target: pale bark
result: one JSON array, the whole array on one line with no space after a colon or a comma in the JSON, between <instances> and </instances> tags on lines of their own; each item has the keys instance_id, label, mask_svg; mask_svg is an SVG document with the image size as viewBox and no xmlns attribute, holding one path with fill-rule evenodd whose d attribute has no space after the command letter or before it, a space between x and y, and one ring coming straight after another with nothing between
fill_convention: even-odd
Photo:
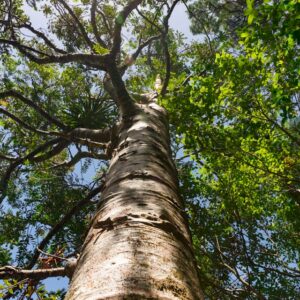
<instances>
[{"instance_id":1,"label":"pale bark","mask_svg":"<svg viewBox=\"0 0 300 300\"><path fill-rule=\"evenodd\" d=\"M196 264L192 248L191 238L178 188L177 172L171 157L167 118L165 110L155 103L139 105L140 111L120 128L102 193L98 211L84 243L77 267L71 281L66 300L135 299L203 299L199 284Z\"/></svg>"}]
</instances>

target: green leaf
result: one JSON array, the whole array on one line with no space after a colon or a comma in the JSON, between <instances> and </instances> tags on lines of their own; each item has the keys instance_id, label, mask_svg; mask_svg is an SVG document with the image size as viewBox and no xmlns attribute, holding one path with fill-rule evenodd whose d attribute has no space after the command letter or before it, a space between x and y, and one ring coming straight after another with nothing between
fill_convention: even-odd
<instances>
[{"instance_id":1,"label":"green leaf","mask_svg":"<svg viewBox=\"0 0 300 300\"><path fill-rule=\"evenodd\" d=\"M254 0L246 0L246 4L249 11L253 9L253 6Z\"/></svg>"},{"instance_id":2,"label":"green leaf","mask_svg":"<svg viewBox=\"0 0 300 300\"><path fill-rule=\"evenodd\" d=\"M122 26L123 25L125 21L124 17L121 13L119 14L118 14L115 20L118 25Z\"/></svg>"},{"instance_id":3,"label":"green leaf","mask_svg":"<svg viewBox=\"0 0 300 300\"><path fill-rule=\"evenodd\" d=\"M246 38L250 35L249 34L248 32L245 32L241 33L241 35L242 38Z\"/></svg>"},{"instance_id":4,"label":"green leaf","mask_svg":"<svg viewBox=\"0 0 300 300\"><path fill-rule=\"evenodd\" d=\"M248 24L251 25L253 23L254 15L255 14L250 14L248 17Z\"/></svg>"},{"instance_id":5,"label":"green leaf","mask_svg":"<svg viewBox=\"0 0 300 300\"><path fill-rule=\"evenodd\" d=\"M109 53L109 49L103 47L99 44L98 43L93 46L93 47L97 54L104 55Z\"/></svg>"}]
</instances>

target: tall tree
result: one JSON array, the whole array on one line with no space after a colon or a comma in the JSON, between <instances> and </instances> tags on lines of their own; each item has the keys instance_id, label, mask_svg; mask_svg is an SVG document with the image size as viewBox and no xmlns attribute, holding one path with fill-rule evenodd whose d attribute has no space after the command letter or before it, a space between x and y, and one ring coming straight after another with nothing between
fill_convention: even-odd
<instances>
[{"instance_id":1,"label":"tall tree","mask_svg":"<svg viewBox=\"0 0 300 300\"><path fill-rule=\"evenodd\" d=\"M171 53L177 51L170 43L169 20L178 1L112 1L105 3L95 0L71 1L65 0L37 1L7 0L1 3L1 36L0 41L2 57L1 112L2 116L1 183L2 218L5 225L1 235L9 245L18 247L16 259L18 266L3 266L0 271L0 277L14 279L6 282L9 293L2 296L7 299L11 294L19 293L21 299L45 292L37 286L40 280L50 276L67 275L72 278L66 299L202 299L194 253L183 202L180 196L176 169L171 154L167 113L157 102L158 95L165 95L172 70ZM70 171L81 160L87 158L102 162L98 174L89 185L77 179ZM149 60L148 72L135 83L136 76L127 71L137 58ZM86 211L92 211L91 207L95 210L87 230L84 243L80 244L79 236ZM1 252L2 264L10 262L9 251L4 243ZM39 16L45 22L40 28L34 25L33 18ZM146 86L156 78L155 91ZM163 83L155 69L162 68ZM96 206L92 201L99 193L100 197ZM66 266L61 268L61 260L66 260Z\"/></svg>"}]
</instances>

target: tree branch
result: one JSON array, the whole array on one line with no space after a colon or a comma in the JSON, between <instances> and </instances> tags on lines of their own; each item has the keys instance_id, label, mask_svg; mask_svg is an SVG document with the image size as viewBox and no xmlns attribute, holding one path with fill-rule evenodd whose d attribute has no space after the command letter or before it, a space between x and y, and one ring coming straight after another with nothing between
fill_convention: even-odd
<instances>
[{"instance_id":1,"label":"tree branch","mask_svg":"<svg viewBox=\"0 0 300 300\"><path fill-rule=\"evenodd\" d=\"M89 39L88 35L83 25L77 17L74 12L68 4L63 0L58 0L68 12L71 16L79 28L80 31L83 37L87 44L94 53L93 45L94 46L93 42Z\"/></svg>"},{"instance_id":2,"label":"tree branch","mask_svg":"<svg viewBox=\"0 0 300 300\"><path fill-rule=\"evenodd\" d=\"M207 39L210 51L213 56L214 53L211 38L210 39L209 33L206 28L206 27L203 23L201 19L197 14L193 13L189 6L187 4L185 0L182 0L183 3L190 18L194 18L196 20L201 24L205 35ZM213 5L211 2L210 5Z\"/></svg>"},{"instance_id":3,"label":"tree branch","mask_svg":"<svg viewBox=\"0 0 300 300\"><path fill-rule=\"evenodd\" d=\"M8 116L10 118L15 121L20 125L25 128L31 131L42 134L50 134L46 131L40 130L33 127L29 125L17 117L6 110L0 107L0 113L1 113Z\"/></svg>"},{"instance_id":4,"label":"tree branch","mask_svg":"<svg viewBox=\"0 0 300 300\"><path fill-rule=\"evenodd\" d=\"M69 132L67 136L71 138L75 138L88 139L94 142L102 143L106 143L110 141L111 140L111 136L113 133L114 128L94 129L80 128L76 128Z\"/></svg>"},{"instance_id":5,"label":"tree branch","mask_svg":"<svg viewBox=\"0 0 300 300\"><path fill-rule=\"evenodd\" d=\"M5 155L0 153L0 158L6 160L10 161L14 161L18 158L14 157Z\"/></svg>"},{"instance_id":6,"label":"tree branch","mask_svg":"<svg viewBox=\"0 0 300 300\"><path fill-rule=\"evenodd\" d=\"M45 237L39 244L33 254L32 258L28 264L26 268L30 269L34 266L40 254L39 250L37 249L43 250L50 241L66 224L66 223L70 221L71 217L81 210L83 207L91 203L91 199L97 195L102 189L102 183L101 185L89 192L87 196L83 199L77 203L75 205L71 210L67 212L65 216L49 231Z\"/></svg>"},{"instance_id":7,"label":"tree branch","mask_svg":"<svg viewBox=\"0 0 300 300\"><path fill-rule=\"evenodd\" d=\"M171 16L176 5L178 4L179 0L175 0L172 5L168 11L167 15L164 18L163 24L164 26L163 35L161 41L162 39L162 44L164 49L164 53L165 57L166 65L165 77L163 81L163 85L160 93L163 97L166 93L167 89L169 83L171 70L171 57L169 51L167 40L169 28L169 24L168 23Z\"/></svg>"},{"instance_id":8,"label":"tree branch","mask_svg":"<svg viewBox=\"0 0 300 300\"><path fill-rule=\"evenodd\" d=\"M121 75L114 61L110 61L112 62L106 67L108 67L109 79L108 79L112 84L114 88L113 94L114 94L116 99L113 100L115 100L118 107L119 107L120 111L122 117L127 116L129 116L135 113L137 108L133 100L128 93Z\"/></svg>"},{"instance_id":9,"label":"tree branch","mask_svg":"<svg viewBox=\"0 0 300 300\"><path fill-rule=\"evenodd\" d=\"M104 26L105 26L108 33L111 38L113 35L113 31L110 25L107 20L106 16L100 9L96 8L96 10L101 16L103 20ZM110 47L110 41L108 41L109 45Z\"/></svg>"},{"instance_id":10,"label":"tree branch","mask_svg":"<svg viewBox=\"0 0 300 300\"><path fill-rule=\"evenodd\" d=\"M216 243L216 248L220 255L221 261L222 261L222 265L228 269L240 282L250 290L257 296L259 300L266 300L266 298L264 296L245 280L242 277L239 273L236 267L232 267L225 262L223 258L223 257L226 258L222 251L221 251L218 239L219 238L215 237Z\"/></svg>"},{"instance_id":11,"label":"tree branch","mask_svg":"<svg viewBox=\"0 0 300 300\"><path fill-rule=\"evenodd\" d=\"M117 16L115 20L115 24L113 38L113 44L111 52L111 55L114 59L119 52L120 52L121 42L121 31L124 23L129 15L143 0L133 0L129 2Z\"/></svg>"},{"instance_id":12,"label":"tree branch","mask_svg":"<svg viewBox=\"0 0 300 300\"><path fill-rule=\"evenodd\" d=\"M161 39L164 50L165 59L166 63L165 72L165 77L163 81L163 85L161 90L160 93L163 97L166 94L168 85L169 83L171 71L171 59L169 51L167 41L166 43L167 34L164 34L162 39Z\"/></svg>"},{"instance_id":13,"label":"tree branch","mask_svg":"<svg viewBox=\"0 0 300 300\"><path fill-rule=\"evenodd\" d=\"M19 28L25 28L27 29L43 40L47 46L48 46L56 52L62 54L67 54L67 52L59 48L48 39L45 35L45 34L39 31L34 28L29 24L22 24L17 27Z\"/></svg>"},{"instance_id":14,"label":"tree branch","mask_svg":"<svg viewBox=\"0 0 300 300\"><path fill-rule=\"evenodd\" d=\"M64 55L58 55L56 56L52 55L48 55L44 53L40 52L39 53L47 57L39 57L27 51L37 52L37 50L27 46L20 44L19 42L5 39L0 39L0 44L7 44L12 46L19 50L21 53L32 61L39 64L45 64L56 63L63 64L73 62L81 63L88 66L102 70L106 71L106 64L108 60L109 55L87 54L73 54L69 53Z\"/></svg>"},{"instance_id":15,"label":"tree branch","mask_svg":"<svg viewBox=\"0 0 300 300\"><path fill-rule=\"evenodd\" d=\"M8 183L8 182L13 171L20 165L27 160L32 160L38 153L43 151L47 149L47 148L51 146L59 143L63 141L63 139L59 137L51 140L39 146L28 154L23 157L17 159L13 162L10 165L4 173L0 181L0 193L1 191L0 198L0 205L6 195L6 190Z\"/></svg>"},{"instance_id":16,"label":"tree branch","mask_svg":"<svg viewBox=\"0 0 300 300\"><path fill-rule=\"evenodd\" d=\"M14 115L0 107L0 112L6 115L15 121L20 125L25 128L31 131L35 132L39 134L50 135L60 137L66 140L65 143L61 143L56 147L47 153L41 156L30 159L31 161L38 162L44 161L56 155L62 151L65 147L69 145L71 141L79 144L86 145L91 147L106 148L107 144L110 140L112 134L111 129L106 129L96 130L84 128L77 128L67 133L63 132L49 131L45 131L37 129L29 125Z\"/></svg>"},{"instance_id":17,"label":"tree branch","mask_svg":"<svg viewBox=\"0 0 300 300\"><path fill-rule=\"evenodd\" d=\"M123 63L120 68L121 75L123 75L129 66L131 66L135 61L143 49L147 46L152 42L162 37L162 34L160 34L151 37L145 41L141 44L139 46L133 54L126 57Z\"/></svg>"},{"instance_id":18,"label":"tree branch","mask_svg":"<svg viewBox=\"0 0 300 300\"><path fill-rule=\"evenodd\" d=\"M152 42L156 40L157 40L163 36L160 34L158 35L156 35L149 38L141 44L139 46L136 51L132 54L133 58L136 59L142 50Z\"/></svg>"},{"instance_id":19,"label":"tree branch","mask_svg":"<svg viewBox=\"0 0 300 300\"><path fill-rule=\"evenodd\" d=\"M62 141L52 148L53 149L49 151L42 155L33 157L31 160L33 162L42 162L47 160L57 155L63 151L70 143L70 141L62 140L64 141Z\"/></svg>"},{"instance_id":20,"label":"tree branch","mask_svg":"<svg viewBox=\"0 0 300 300\"><path fill-rule=\"evenodd\" d=\"M140 16L144 19L150 24L157 29L158 29L159 32L163 33L163 30L156 24L155 24L154 20L151 20L147 17L137 8L136 9L136 10ZM163 6L162 4L161 8Z\"/></svg>"},{"instance_id":21,"label":"tree branch","mask_svg":"<svg viewBox=\"0 0 300 300\"><path fill-rule=\"evenodd\" d=\"M91 23L93 30L93 32L97 41L102 47L107 48L107 46L105 42L101 39L97 26L96 21L96 14L97 0L93 0L91 7L90 13L91 15Z\"/></svg>"},{"instance_id":22,"label":"tree branch","mask_svg":"<svg viewBox=\"0 0 300 300\"><path fill-rule=\"evenodd\" d=\"M262 113L269 122L271 123L284 133L293 141L299 146L300 146L300 141L295 137L286 129L282 126L279 125L277 121L275 121L271 118L268 115L263 108L259 102L255 100L255 101L258 105Z\"/></svg>"},{"instance_id":23,"label":"tree branch","mask_svg":"<svg viewBox=\"0 0 300 300\"><path fill-rule=\"evenodd\" d=\"M10 266L6 266L1 268L0 269L0 279L9 279L13 278L14 279L21 280L27 278L38 280L40 280L45 279L49 277L66 276L65 268L63 267L56 268L42 269L29 270L21 269L14 267Z\"/></svg>"},{"instance_id":24,"label":"tree branch","mask_svg":"<svg viewBox=\"0 0 300 300\"><path fill-rule=\"evenodd\" d=\"M52 168L66 167L68 168L73 166L81 160L81 159L86 158L93 158L103 160L107 160L107 155L104 153L99 154L95 154L88 152L77 152L73 158L69 161L53 166Z\"/></svg>"},{"instance_id":25,"label":"tree branch","mask_svg":"<svg viewBox=\"0 0 300 300\"><path fill-rule=\"evenodd\" d=\"M110 78L109 74L105 74L104 78L103 79L103 85L105 90L110 96L114 102L118 105L118 97L115 89Z\"/></svg>"},{"instance_id":26,"label":"tree branch","mask_svg":"<svg viewBox=\"0 0 300 300\"><path fill-rule=\"evenodd\" d=\"M14 90L7 90L9 91L0 92L0 98L12 97L16 98L20 100L24 103L36 110L37 112L51 123L55 124L55 125L64 130L68 127L65 125L60 121L54 117L52 116L38 105L36 103L22 95L22 94Z\"/></svg>"}]
</instances>

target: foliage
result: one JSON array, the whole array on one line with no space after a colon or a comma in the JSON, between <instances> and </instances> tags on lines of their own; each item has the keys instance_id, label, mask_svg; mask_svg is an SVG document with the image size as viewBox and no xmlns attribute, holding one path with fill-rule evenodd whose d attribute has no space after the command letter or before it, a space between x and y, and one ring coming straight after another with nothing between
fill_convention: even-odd
<instances>
[{"instance_id":1,"label":"foliage","mask_svg":"<svg viewBox=\"0 0 300 300\"><path fill-rule=\"evenodd\" d=\"M204 288L210 299L230 298L247 299L260 299L263 295L273 299L296 299L299 292L299 195L300 180L299 173L300 162L299 151L299 28L296 21L299 17L299 3L295 1L267 1L254 8L252 1L247 1L246 15L248 19L247 24L238 30L238 45L234 36L219 47L215 42L213 54L205 44L195 44L189 55L193 60L188 84L184 85L182 78L173 81L173 95L167 100L162 100L171 113L171 121L176 123L185 148L192 160L188 163L184 185L186 197L189 198L189 211ZM193 190L185 189L192 182Z\"/></svg>"}]
</instances>

